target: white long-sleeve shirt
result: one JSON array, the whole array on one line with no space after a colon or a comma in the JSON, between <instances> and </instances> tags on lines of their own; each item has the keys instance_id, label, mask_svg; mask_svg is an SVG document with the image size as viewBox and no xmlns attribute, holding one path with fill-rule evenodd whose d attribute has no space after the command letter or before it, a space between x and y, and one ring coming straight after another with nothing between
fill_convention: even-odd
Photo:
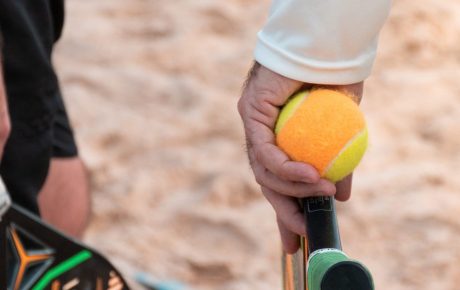
<instances>
[{"instance_id":1,"label":"white long-sleeve shirt","mask_svg":"<svg viewBox=\"0 0 460 290\"><path fill-rule=\"evenodd\" d=\"M376 54L379 31L383 25L390 9L391 0L274 0L267 23L258 34L258 40L255 51L255 59L264 66L280 74L290 78L309 83L324 84L346 84L355 83L363 80L369 76Z\"/></svg>"}]
</instances>

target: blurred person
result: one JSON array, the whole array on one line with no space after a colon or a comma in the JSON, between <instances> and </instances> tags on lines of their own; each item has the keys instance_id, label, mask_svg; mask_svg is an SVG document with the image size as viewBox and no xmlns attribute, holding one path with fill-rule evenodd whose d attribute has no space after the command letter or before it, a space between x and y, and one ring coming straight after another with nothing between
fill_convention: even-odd
<instances>
[{"instance_id":1,"label":"blurred person","mask_svg":"<svg viewBox=\"0 0 460 290\"><path fill-rule=\"evenodd\" d=\"M0 166L0 174L14 202L36 214L40 214L43 219L66 233L75 237L81 236L87 223L90 207L90 197L87 177L84 165L79 157L71 126L68 119L57 77L52 64L52 54L54 45L60 37L64 20L64 0L0 0L0 28L1 46L0 55L2 62L0 69L0 154L3 154Z\"/></svg>"},{"instance_id":2,"label":"blurred person","mask_svg":"<svg viewBox=\"0 0 460 290\"><path fill-rule=\"evenodd\" d=\"M387 17L391 4L389 0L364 1L354 0L343 1L339 0L324 1L312 0L274 0L267 23L258 34L258 40L255 50L255 63L250 72L238 104L238 109L242 118L246 135L249 160L257 182L260 184L263 194L275 210L284 251L288 253L295 253L299 247L299 235L306 236L305 220L296 198L320 195L334 196L338 201L345 201L350 198L352 179L351 175L336 184L320 178L314 167L304 163L291 161L275 144L274 128L280 108L295 91L315 86L321 86L344 91L357 97L357 102L361 100L363 89L363 81L369 76L376 53L379 32Z\"/></svg>"}]
</instances>

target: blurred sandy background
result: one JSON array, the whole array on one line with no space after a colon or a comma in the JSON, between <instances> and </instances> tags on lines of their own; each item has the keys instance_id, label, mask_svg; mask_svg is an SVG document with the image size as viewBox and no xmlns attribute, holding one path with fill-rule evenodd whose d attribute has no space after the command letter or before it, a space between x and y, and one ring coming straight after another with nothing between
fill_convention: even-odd
<instances>
[{"instance_id":1,"label":"blurred sandy background","mask_svg":"<svg viewBox=\"0 0 460 290\"><path fill-rule=\"evenodd\" d=\"M236 109L240 88L251 62L256 33L268 13L269 1L229 0L225 1L205 0L69 0L65 35L58 47L56 61L83 157L89 166L94 190L94 214L86 241L106 254L129 276L139 268L161 278L182 280L198 289L252 290L257 289L280 289L280 245L273 212L253 181L246 159L241 125ZM356 174L353 199L339 208L339 218L345 250L353 257L363 260L374 273L377 289L460 289L460 178L456 175L460 168L460 1L396 0L381 38L379 54L372 77L367 82L362 106L367 116L371 137L371 147Z\"/></svg>"}]
</instances>

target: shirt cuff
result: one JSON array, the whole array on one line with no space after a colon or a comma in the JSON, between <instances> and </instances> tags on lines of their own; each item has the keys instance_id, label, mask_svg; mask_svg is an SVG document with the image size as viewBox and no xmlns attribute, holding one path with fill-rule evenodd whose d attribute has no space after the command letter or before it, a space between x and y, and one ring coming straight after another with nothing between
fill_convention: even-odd
<instances>
[{"instance_id":1,"label":"shirt cuff","mask_svg":"<svg viewBox=\"0 0 460 290\"><path fill-rule=\"evenodd\" d=\"M318 61L318 60L301 57L292 54L277 47L265 39L263 33L259 31L258 36L258 41L255 49L254 56L257 62L269 69L279 74L289 78L307 83L316 84L339 85L351 84L360 82L367 78L371 73L372 67L376 54L377 42L374 43L372 48L369 53L363 54L356 58L351 60L332 62Z\"/></svg>"}]
</instances>

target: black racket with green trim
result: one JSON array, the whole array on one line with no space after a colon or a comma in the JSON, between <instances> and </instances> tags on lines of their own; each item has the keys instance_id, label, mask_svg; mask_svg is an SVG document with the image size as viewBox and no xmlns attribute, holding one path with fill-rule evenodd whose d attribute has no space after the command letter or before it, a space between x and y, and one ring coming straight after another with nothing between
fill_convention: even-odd
<instances>
[{"instance_id":1,"label":"black racket with green trim","mask_svg":"<svg viewBox=\"0 0 460 290\"><path fill-rule=\"evenodd\" d=\"M349 259L342 249L338 225L336 215L334 197L310 197L301 200L307 224L307 250L308 248L307 272L306 277L309 290L373 290L374 286L371 274L365 266L357 261Z\"/></svg>"},{"instance_id":2,"label":"black racket with green trim","mask_svg":"<svg viewBox=\"0 0 460 290\"><path fill-rule=\"evenodd\" d=\"M8 196L0 187L0 289L15 290L102 290L129 290L128 285L119 272L103 257L95 251L74 240L67 237L17 205L9 205Z\"/></svg>"},{"instance_id":3,"label":"black racket with green trim","mask_svg":"<svg viewBox=\"0 0 460 290\"><path fill-rule=\"evenodd\" d=\"M338 225L336 215L334 197L313 197L300 200L305 215L307 227L307 238L301 237L301 246L297 253L291 255L284 253L282 262L283 268L283 290L374 290L372 276L366 267L357 261L349 259L342 249Z\"/></svg>"}]
</instances>

